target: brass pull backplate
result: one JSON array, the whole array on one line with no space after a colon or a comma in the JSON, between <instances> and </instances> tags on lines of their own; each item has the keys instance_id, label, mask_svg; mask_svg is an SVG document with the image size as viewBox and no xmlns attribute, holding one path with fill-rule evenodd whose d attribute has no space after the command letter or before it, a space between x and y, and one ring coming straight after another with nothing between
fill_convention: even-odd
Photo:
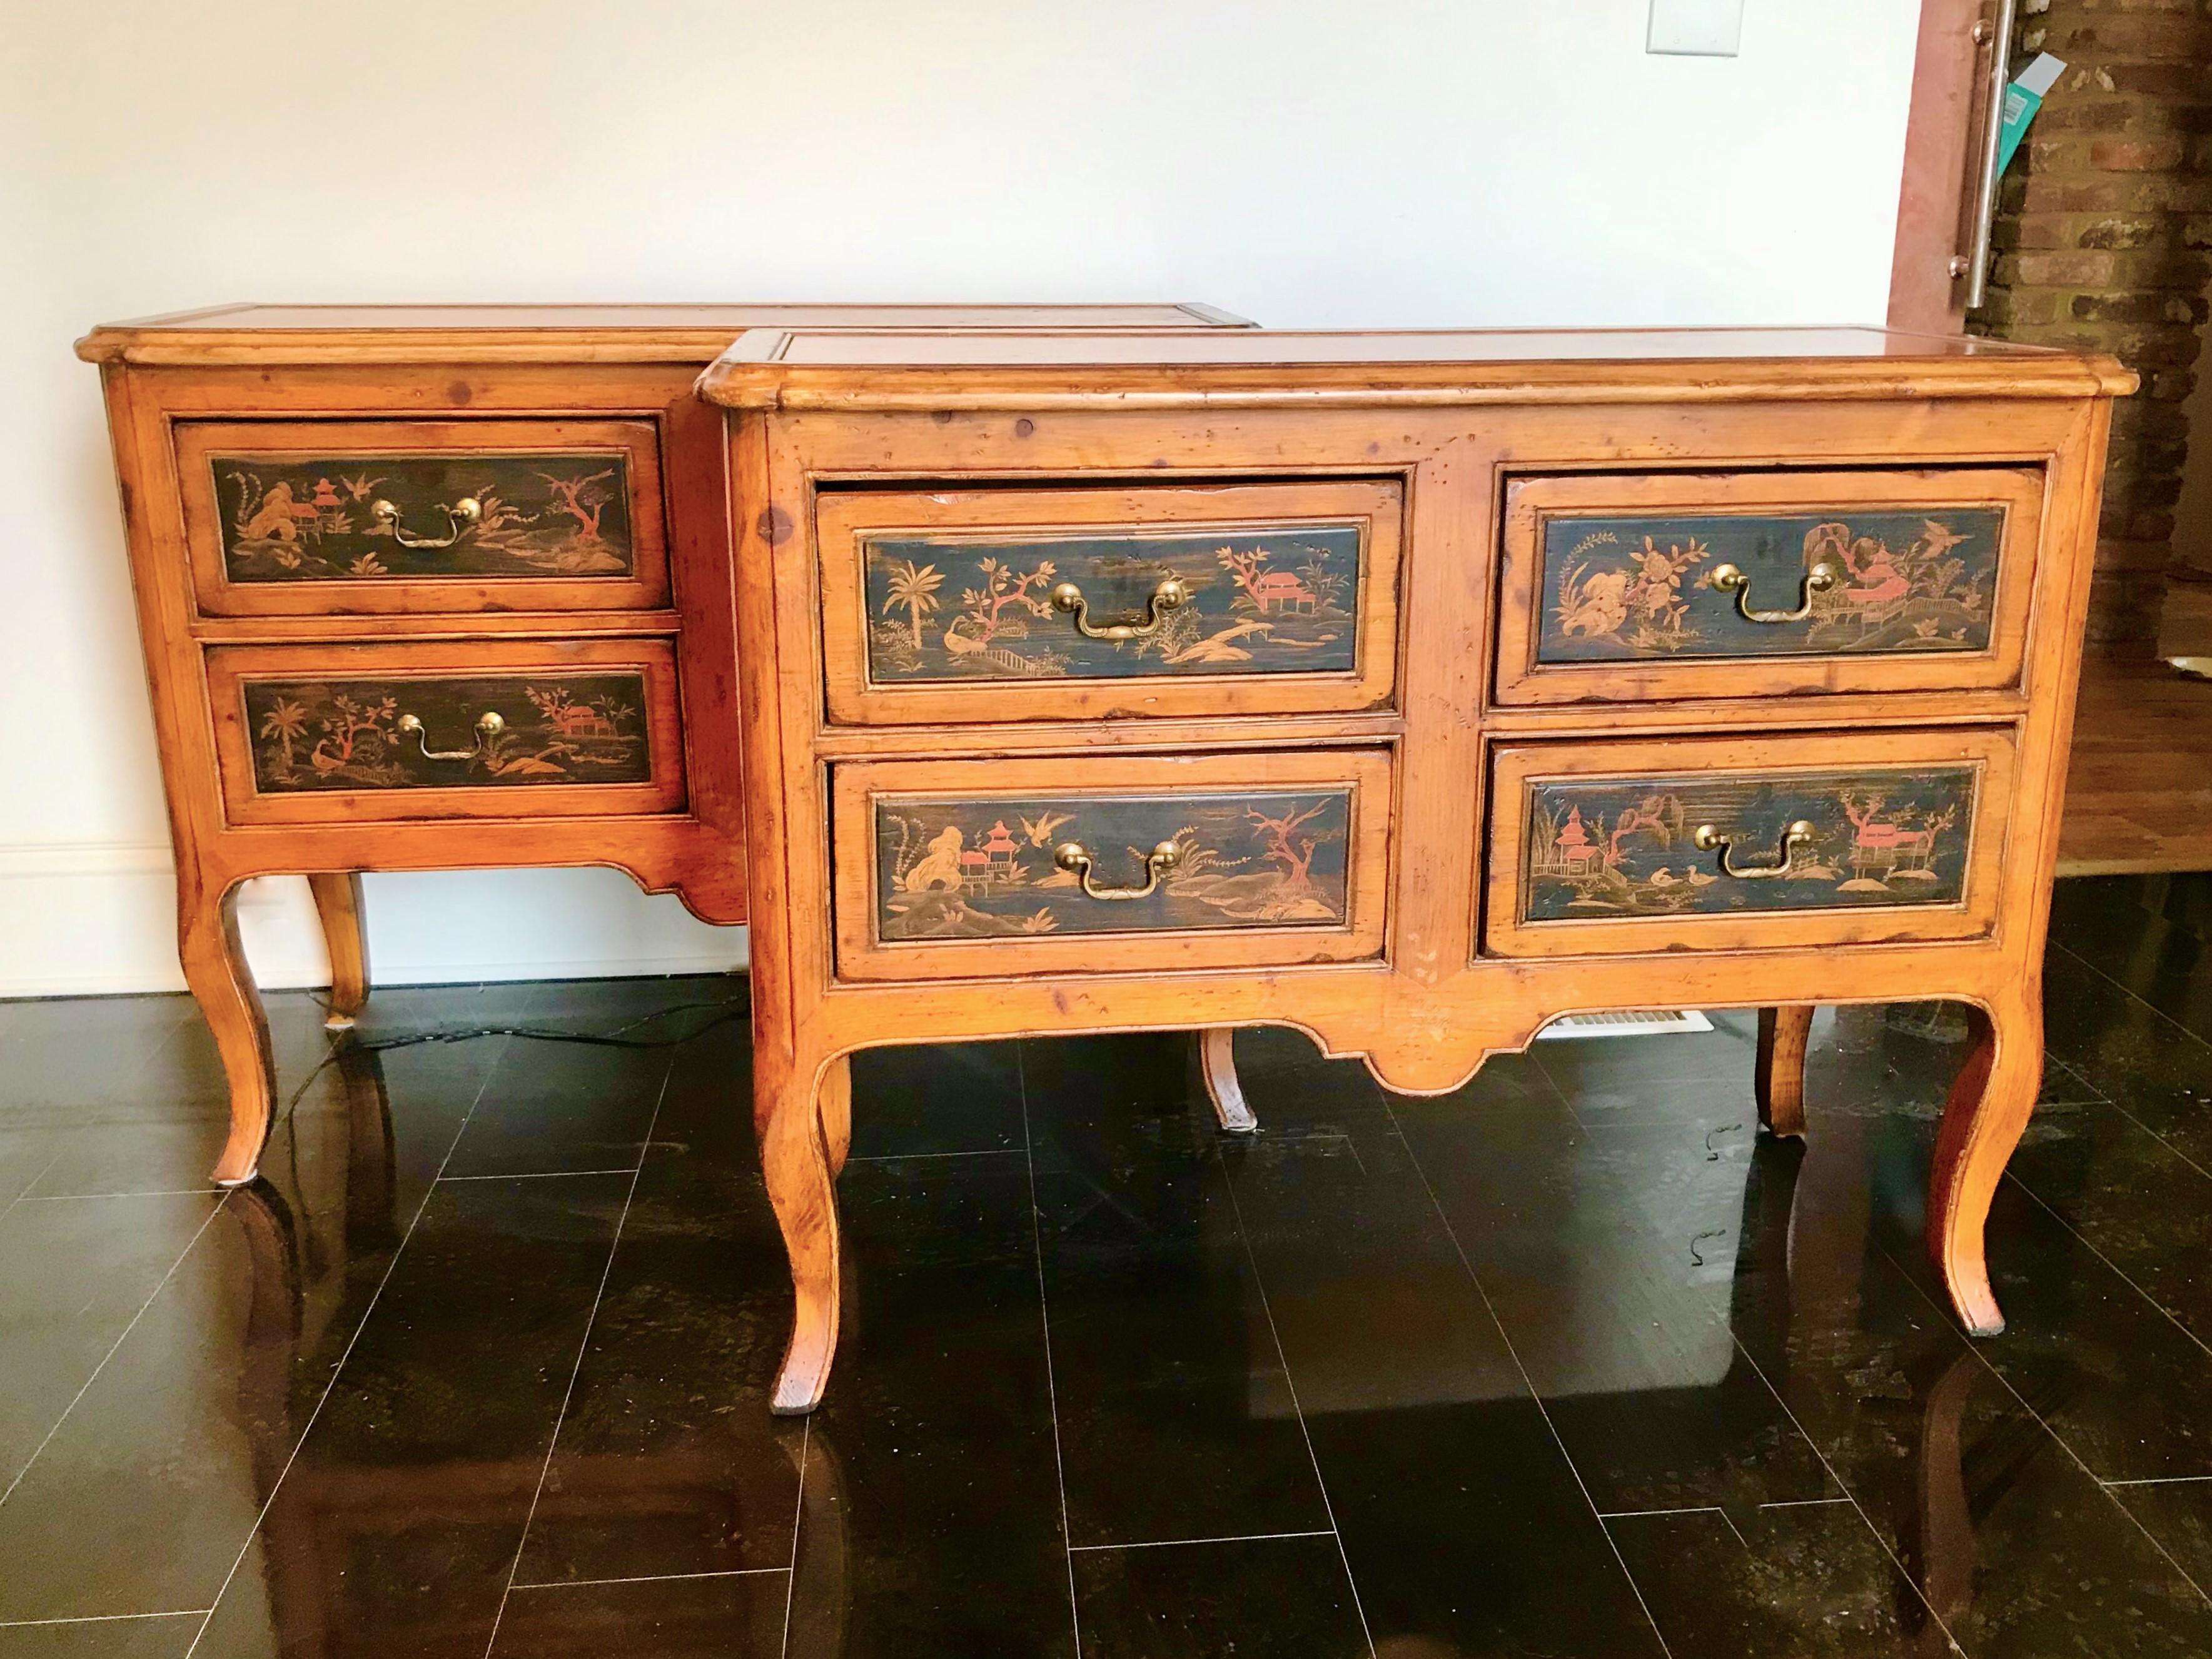
<instances>
[{"instance_id":1,"label":"brass pull backplate","mask_svg":"<svg viewBox=\"0 0 2212 1659\"><path fill-rule=\"evenodd\" d=\"M430 760L444 762L472 760L483 752L487 742L498 737L506 729L502 716L493 711L488 711L476 722L477 743L472 748L455 750L432 750L428 748L428 732L420 719L411 713L402 714L395 723L396 730L401 733L416 737L424 757Z\"/></svg>"},{"instance_id":2,"label":"brass pull backplate","mask_svg":"<svg viewBox=\"0 0 2212 1659\"><path fill-rule=\"evenodd\" d=\"M1101 888L1092 882L1094 860L1090 852L1079 842L1069 842L1054 848L1054 863L1060 869L1077 875L1085 895L1091 899L1108 902L1141 899L1155 892L1163 876L1178 865L1182 856L1181 846L1175 841L1163 841L1144 857L1148 878L1142 887Z\"/></svg>"},{"instance_id":3,"label":"brass pull backplate","mask_svg":"<svg viewBox=\"0 0 2212 1659\"><path fill-rule=\"evenodd\" d=\"M1161 580L1148 600L1146 614L1142 622L1095 625L1090 622L1088 603L1080 587L1073 582L1061 582L1051 590L1048 600L1056 610L1071 616L1077 631L1085 638L1112 641L1124 641L1150 637L1164 627L1168 613L1189 602L1189 587L1179 578L1171 575Z\"/></svg>"},{"instance_id":4,"label":"brass pull backplate","mask_svg":"<svg viewBox=\"0 0 2212 1659\"><path fill-rule=\"evenodd\" d=\"M1719 853L1719 868L1725 876L1744 880L1775 878L1790 873L1800 849L1811 844L1818 836L1817 827L1808 821L1800 820L1791 823L1784 832L1778 862L1771 866L1747 868L1735 867L1730 861L1732 838L1721 832L1711 823L1698 825L1692 835L1693 844L1702 851Z\"/></svg>"},{"instance_id":5,"label":"brass pull backplate","mask_svg":"<svg viewBox=\"0 0 2212 1659\"><path fill-rule=\"evenodd\" d=\"M467 531L475 527L482 520L482 504L474 497L464 497L447 507L441 506L448 517L448 533L442 538L414 536L400 525L400 509L387 499L379 499L372 502L369 509L372 519L388 527L397 544L410 549L439 550L453 546Z\"/></svg>"},{"instance_id":6,"label":"brass pull backplate","mask_svg":"<svg viewBox=\"0 0 2212 1659\"><path fill-rule=\"evenodd\" d=\"M1804 577L1800 605L1793 611L1753 610L1748 600L1749 577L1734 563L1723 563L1713 568L1707 579L1715 591L1734 594L1738 612L1747 620L1757 623L1787 623L1804 621L1810 617L1814 596L1829 591L1843 582L1844 573L1839 566L1826 561L1816 563Z\"/></svg>"}]
</instances>

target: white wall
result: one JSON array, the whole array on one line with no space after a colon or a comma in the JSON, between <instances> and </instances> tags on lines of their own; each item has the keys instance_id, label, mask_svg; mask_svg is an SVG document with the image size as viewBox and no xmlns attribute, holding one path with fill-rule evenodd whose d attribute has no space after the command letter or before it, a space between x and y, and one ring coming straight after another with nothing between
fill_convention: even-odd
<instances>
[{"instance_id":1,"label":"white wall","mask_svg":"<svg viewBox=\"0 0 2212 1659\"><path fill-rule=\"evenodd\" d=\"M0 33L0 995L175 986L166 835L94 374L68 347L92 322L228 300L1206 299L1282 326L1879 321L1884 310L1917 7L1910 0L1748 0L1738 59L1646 57L1644 0L1282 0L1101 3L589 0L86 0L12 6ZM372 878L373 950L385 981L726 965L742 945L605 872ZM296 881L249 904L248 943L267 982L313 982L323 965Z\"/></svg>"}]
</instances>

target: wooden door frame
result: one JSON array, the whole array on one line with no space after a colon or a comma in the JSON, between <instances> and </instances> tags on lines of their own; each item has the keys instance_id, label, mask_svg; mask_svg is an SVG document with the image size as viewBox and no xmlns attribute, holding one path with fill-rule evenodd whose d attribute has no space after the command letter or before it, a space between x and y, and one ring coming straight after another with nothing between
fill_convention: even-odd
<instances>
[{"instance_id":1,"label":"wooden door frame","mask_svg":"<svg viewBox=\"0 0 2212 1659\"><path fill-rule=\"evenodd\" d=\"M1906 132L1887 321L1893 328L1946 334L1964 331L1965 274L1954 275L1952 262L1963 250L1967 235L1969 158L1984 118L1984 50L1973 39L1974 26L1985 18L1994 24L1996 8L1990 0L1923 0Z\"/></svg>"}]
</instances>

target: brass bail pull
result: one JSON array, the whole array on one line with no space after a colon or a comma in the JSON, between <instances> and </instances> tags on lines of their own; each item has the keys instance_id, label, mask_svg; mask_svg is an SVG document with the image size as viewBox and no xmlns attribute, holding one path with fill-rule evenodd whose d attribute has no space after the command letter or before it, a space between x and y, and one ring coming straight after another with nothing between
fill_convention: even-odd
<instances>
[{"instance_id":1,"label":"brass bail pull","mask_svg":"<svg viewBox=\"0 0 2212 1659\"><path fill-rule=\"evenodd\" d=\"M440 505L448 520L447 533L443 538L413 536L400 524L400 509L389 500L378 498L370 504L369 513L374 520L388 528L397 544L410 549L439 550L453 546L467 531L475 527L482 520L482 504L473 497L462 497L449 507Z\"/></svg>"},{"instance_id":2,"label":"brass bail pull","mask_svg":"<svg viewBox=\"0 0 2212 1659\"><path fill-rule=\"evenodd\" d=\"M1072 617L1076 629L1084 638L1121 642L1146 638L1156 634L1164 624L1168 613L1187 604L1191 595L1188 586L1179 578L1170 574L1159 582L1148 599L1146 618L1140 623L1120 623L1097 626L1090 622L1088 601L1079 586L1072 581L1060 583L1050 591L1049 600L1054 608Z\"/></svg>"},{"instance_id":3,"label":"brass bail pull","mask_svg":"<svg viewBox=\"0 0 2212 1659\"><path fill-rule=\"evenodd\" d=\"M1753 609L1748 599L1749 577L1734 563L1723 563L1713 568L1708 579L1713 590L1734 595L1739 615L1754 623L1792 623L1809 618L1814 597L1838 586L1845 578L1843 568L1832 562L1821 560L1804 576L1799 606L1790 611Z\"/></svg>"},{"instance_id":4,"label":"brass bail pull","mask_svg":"<svg viewBox=\"0 0 2212 1659\"><path fill-rule=\"evenodd\" d=\"M466 761L477 758L489 741L498 737L506 729L502 716L493 711L486 711L476 723L477 742L471 748L454 750L432 750L428 746L428 733L422 721L412 713L400 714L395 724L396 730L402 734L416 736L424 758L439 762Z\"/></svg>"},{"instance_id":5,"label":"brass bail pull","mask_svg":"<svg viewBox=\"0 0 2212 1659\"><path fill-rule=\"evenodd\" d=\"M1142 899L1155 892L1163 876L1178 866L1182 855L1179 842L1165 840L1155 846L1144 860L1148 878L1141 887L1102 888L1093 884L1094 859L1082 844L1072 842L1061 844L1054 850L1054 862L1060 869L1078 875L1083 893L1091 899L1108 902Z\"/></svg>"},{"instance_id":6,"label":"brass bail pull","mask_svg":"<svg viewBox=\"0 0 2212 1659\"><path fill-rule=\"evenodd\" d=\"M1724 875L1741 880L1775 878L1790 873L1801 849L1811 846L1818 833L1815 824L1801 819L1789 824L1783 836L1777 864L1740 869L1730 861L1732 838L1720 832L1713 823L1700 824L1693 832L1693 844L1701 851L1719 853L1718 867Z\"/></svg>"}]
</instances>

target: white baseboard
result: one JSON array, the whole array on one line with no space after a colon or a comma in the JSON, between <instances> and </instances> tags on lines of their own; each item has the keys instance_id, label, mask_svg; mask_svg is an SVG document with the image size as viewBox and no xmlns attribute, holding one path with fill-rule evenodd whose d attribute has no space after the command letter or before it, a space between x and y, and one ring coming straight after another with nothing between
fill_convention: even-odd
<instances>
[{"instance_id":1,"label":"white baseboard","mask_svg":"<svg viewBox=\"0 0 2212 1659\"><path fill-rule=\"evenodd\" d=\"M621 872L595 868L369 875L366 892L372 982L390 985L731 971L747 962L745 929L711 927L692 918L672 896L646 896ZM0 998L161 992L184 988L176 957L173 862L167 843L77 843L0 846ZM327 985L328 962L303 878L272 878L250 884L239 900L240 927L257 981L266 989Z\"/></svg>"}]
</instances>

